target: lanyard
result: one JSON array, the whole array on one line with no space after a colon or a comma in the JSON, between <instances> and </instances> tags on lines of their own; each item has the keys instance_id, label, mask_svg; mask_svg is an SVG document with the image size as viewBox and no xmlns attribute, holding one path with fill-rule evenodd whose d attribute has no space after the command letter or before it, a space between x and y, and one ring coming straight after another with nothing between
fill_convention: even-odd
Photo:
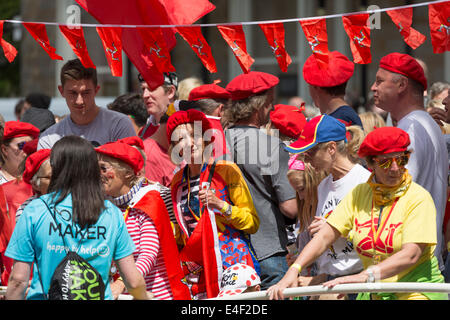
<instances>
[{"instance_id":1,"label":"lanyard","mask_svg":"<svg viewBox=\"0 0 450 320\"><path fill-rule=\"evenodd\" d=\"M375 224L374 219L375 221L374 214L374 204L372 199L371 219L372 237L372 239L374 248L375 250L375 245L378 240L379 239L384 228L391 214L399 199L400 198L396 198L387 216L384 217L384 220L381 228L379 227L381 218L383 218L381 215L383 208L382 206L380 210L380 215L379 215L377 228L375 231Z\"/></svg>"}]
</instances>

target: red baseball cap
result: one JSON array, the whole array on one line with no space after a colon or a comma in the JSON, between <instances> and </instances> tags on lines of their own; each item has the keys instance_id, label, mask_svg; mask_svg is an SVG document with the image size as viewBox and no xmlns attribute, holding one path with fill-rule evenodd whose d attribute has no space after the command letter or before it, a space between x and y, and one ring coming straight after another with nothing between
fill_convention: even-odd
<instances>
[{"instance_id":1,"label":"red baseball cap","mask_svg":"<svg viewBox=\"0 0 450 320\"><path fill-rule=\"evenodd\" d=\"M197 87L191 90L189 96L188 100L193 101L195 101L203 99L222 99L226 100L230 99L231 96L229 92L225 89L221 87L216 84L206 84Z\"/></svg>"},{"instance_id":2,"label":"red baseball cap","mask_svg":"<svg viewBox=\"0 0 450 320\"><path fill-rule=\"evenodd\" d=\"M7 121L6 123L5 121L3 140L8 140L17 137L27 136L31 136L34 139L39 137L40 131L38 128L33 125L29 123L17 121Z\"/></svg>"},{"instance_id":3,"label":"red baseball cap","mask_svg":"<svg viewBox=\"0 0 450 320\"><path fill-rule=\"evenodd\" d=\"M230 81L226 88L226 90L230 93L232 101L242 100L261 93L270 89L276 86L279 82L279 78L275 76L268 73L253 71L239 75Z\"/></svg>"},{"instance_id":4,"label":"red baseball cap","mask_svg":"<svg viewBox=\"0 0 450 320\"><path fill-rule=\"evenodd\" d=\"M271 121L276 128L283 134L294 139L298 139L306 123L306 118L303 114L300 109L295 106L279 104L274 106L274 110L270 112L270 117Z\"/></svg>"},{"instance_id":5,"label":"red baseball cap","mask_svg":"<svg viewBox=\"0 0 450 320\"><path fill-rule=\"evenodd\" d=\"M122 161L129 165L133 170L136 175L143 167L144 163L144 158L138 150L132 146L126 143L115 141L117 142L108 143L101 146L95 148L96 152Z\"/></svg>"},{"instance_id":6,"label":"red baseball cap","mask_svg":"<svg viewBox=\"0 0 450 320\"><path fill-rule=\"evenodd\" d=\"M202 133L209 129L213 128L205 114L202 112L194 109L190 109L186 111L178 111L169 117L166 127L167 137L170 144L172 135L172 134L176 127L182 124L191 123L198 121L202 121Z\"/></svg>"},{"instance_id":7,"label":"red baseball cap","mask_svg":"<svg viewBox=\"0 0 450 320\"><path fill-rule=\"evenodd\" d=\"M380 61L379 67L389 71L395 73L401 74L411 79L416 81L422 85L426 91L427 87L427 80L424 71L422 67L414 58L407 54L403 54L394 52L383 57Z\"/></svg>"},{"instance_id":8,"label":"red baseball cap","mask_svg":"<svg viewBox=\"0 0 450 320\"><path fill-rule=\"evenodd\" d=\"M304 79L308 84L320 87L334 87L345 83L353 76L354 70L354 63L351 61L344 55L337 51L329 52L329 61L327 70L320 68L315 56L311 55L306 61L303 67L303 75Z\"/></svg>"},{"instance_id":9,"label":"red baseball cap","mask_svg":"<svg viewBox=\"0 0 450 320\"><path fill-rule=\"evenodd\" d=\"M408 133L401 129L396 127L381 127L375 129L366 136L359 149L358 154L359 157L362 158L369 156L373 156L391 153L394 152L404 152L410 144L410 139Z\"/></svg>"},{"instance_id":10,"label":"red baseball cap","mask_svg":"<svg viewBox=\"0 0 450 320\"><path fill-rule=\"evenodd\" d=\"M36 173L39 169L43 162L50 157L51 151L51 149L41 149L37 151L28 156L25 163L25 169L22 176L23 177L23 181L29 184L31 184L31 180L32 178Z\"/></svg>"}]
</instances>

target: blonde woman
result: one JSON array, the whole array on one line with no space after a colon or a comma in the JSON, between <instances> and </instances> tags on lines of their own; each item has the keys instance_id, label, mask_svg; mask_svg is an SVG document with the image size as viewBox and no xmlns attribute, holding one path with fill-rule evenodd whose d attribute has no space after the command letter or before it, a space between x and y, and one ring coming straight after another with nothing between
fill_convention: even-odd
<instances>
[{"instance_id":1,"label":"blonde woman","mask_svg":"<svg viewBox=\"0 0 450 320\"><path fill-rule=\"evenodd\" d=\"M287 257L289 266L295 259L297 255L311 238L308 234L307 229L314 219L316 211L318 199L317 188L321 181L326 177L326 173L323 171L317 171L309 164L302 161L303 157L302 155L292 155L289 161L289 170L287 174L287 177L291 185L296 192L296 197L298 209L297 223L298 229L297 231L298 235L296 239L295 247ZM310 274L311 272L306 272L305 269L304 275Z\"/></svg>"},{"instance_id":2,"label":"blonde woman","mask_svg":"<svg viewBox=\"0 0 450 320\"><path fill-rule=\"evenodd\" d=\"M365 136L376 128L387 126L383 118L377 113L370 111L362 113L359 116L363 124L364 132Z\"/></svg>"}]
</instances>

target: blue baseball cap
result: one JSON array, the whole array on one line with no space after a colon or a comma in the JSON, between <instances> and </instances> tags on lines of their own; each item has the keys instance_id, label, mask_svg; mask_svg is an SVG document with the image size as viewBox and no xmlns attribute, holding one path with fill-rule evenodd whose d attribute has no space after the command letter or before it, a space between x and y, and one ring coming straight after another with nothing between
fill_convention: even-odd
<instances>
[{"instance_id":1,"label":"blue baseball cap","mask_svg":"<svg viewBox=\"0 0 450 320\"><path fill-rule=\"evenodd\" d=\"M305 152L320 143L332 141L339 141L343 140L347 141L346 136L346 128L344 124L334 117L326 115L321 115L313 118L306 123L299 139L285 148L288 152L296 154Z\"/></svg>"}]
</instances>

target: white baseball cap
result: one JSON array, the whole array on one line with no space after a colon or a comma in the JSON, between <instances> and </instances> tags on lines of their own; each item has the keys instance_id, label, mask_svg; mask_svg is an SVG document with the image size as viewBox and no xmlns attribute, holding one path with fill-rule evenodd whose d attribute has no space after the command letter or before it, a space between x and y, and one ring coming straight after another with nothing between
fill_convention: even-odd
<instances>
[{"instance_id":1,"label":"white baseball cap","mask_svg":"<svg viewBox=\"0 0 450 320\"><path fill-rule=\"evenodd\" d=\"M219 293L218 297L231 296L240 294L244 292L247 288L260 284L261 282L260 278L256 272L253 267L244 264L238 263L227 268L223 273L221 284L221 290Z\"/></svg>"}]
</instances>

